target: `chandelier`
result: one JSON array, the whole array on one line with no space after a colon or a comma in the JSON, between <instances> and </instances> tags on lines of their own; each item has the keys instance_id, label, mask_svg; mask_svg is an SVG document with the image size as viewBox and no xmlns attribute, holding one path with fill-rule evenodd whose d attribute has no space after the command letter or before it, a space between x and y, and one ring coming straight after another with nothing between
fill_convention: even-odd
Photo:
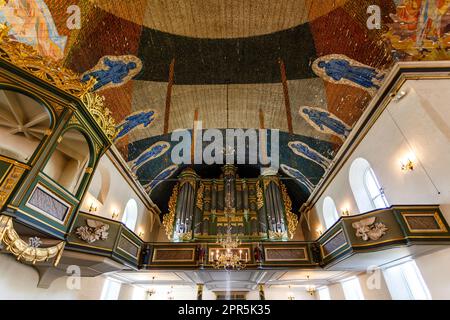
<instances>
[{"instance_id":1,"label":"chandelier","mask_svg":"<svg viewBox=\"0 0 450 320\"><path fill-rule=\"evenodd\" d=\"M215 269L236 270L241 270L245 268L248 261L248 252L245 253L245 260L244 258L242 249L237 250L241 243L241 241L238 236L233 236L231 232L231 225L229 224L227 228L227 233L223 236L219 237L216 243L224 249L216 249L215 253L211 251L211 260Z\"/></svg>"},{"instance_id":2,"label":"chandelier","mask_svg":"<svg viewBox=\"0 0 450 320\"><path fill-rule=\"evenodd\" d=\"M224 213L227 218L227 226L225 235L218 236L216 243L222 247L222 249L211 252L210 261L212 262L215 269L236 270L241 270L245 268L248 261L248 252L245 253L245 261L243 258L242 249L238 249L241 244L241 241L237 235L233 236L232 232L231 217L235 214L235 209L233 205L233 194L231 186L233 182L233 178L229 176L225 178L225 184L224 188L225 192L225 204ZM227 176L226 172L223 173Z\"/></svg>"},{"instance_id":3,"label":"chandelier","mask_svg":"<svg viewBox=\"0 0 450 320\"><path fill-rule=\"evenodd\" d=\"M291 292L291 287L289 284L288 289L289 289L288 294L288 298L286 299L291 300L295 300L295 297L292 291Z\"/></svg>"},{"instance_id":4,"label":"chandelier","mask_svg":"<svg viewBox=\"0 0 450 320\"><path fill-rule=\"evenodd\" d=\"M307 285L306 290L311 296L314 296L316 291L316 287L313 285ZM310 281L310 278L308 274L307 276L307 280Z\"/></svg>"},{"instance_id":5,"label":"chandelier","mask_svg":"<svg viewBox=\"0 0 450 320\"><path fill-rule=\"evenodd\" d=\"M156 293L156 291L153 287L154 285L154 281L155 277L153 275L152 280L152 286L151 288L147 290L147 296L150 297Z\"/></svg>"}]
</instances>

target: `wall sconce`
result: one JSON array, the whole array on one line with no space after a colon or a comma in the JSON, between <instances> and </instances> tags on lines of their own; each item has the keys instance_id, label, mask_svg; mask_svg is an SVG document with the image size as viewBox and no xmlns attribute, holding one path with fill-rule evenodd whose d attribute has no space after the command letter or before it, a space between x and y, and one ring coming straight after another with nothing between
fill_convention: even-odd
<instances>
[{"instance_id":1,"label":"wall sconce","mask_svg":"<svg viewBox=\"0 0 450 320\"><path fill-rule=\"evenodd\" d=\"M119 211L116 209L114 209L112 213L112 219L117 219L119 216Z\"/></svg>"},{"instance_id":2,"label":"wall sconce","mask_svg":"<svg viewBox=\"0 0 450 320\"><path fill-rule=\"evenodd\" d=\"M407 160L402 160L401 163L401 170L404 171L413 171L414 169L414 165L413 161L409 158L405 159Z\"/></svg>"},{"instance_id":3,"label":"wall sconce","mask_svg":"<svg viewBox=\"0 0 450 320\"><path fill-rule=\"evenodd\" d=\"M323 232L322 228L318 228L317 227L316 232L320 237L323 233Z\"/></svg>"},{"instance_id":4,"label":"wall sconce","mask_svg":"<svg viewBox=\"0 0 450 320\"><path fill-rule=\"evenodd\" d=\"M348 216L350 215L349 210L348 208L343 208L341 211L341 215L344 216Z\"/></svg>"},{"instance_id":5,"label":"wall sconce","mask_svg":"<svg viewBox=\"0 0 450 320\"><path fill-rule=\"evenodd\" d=\"M88 210L89 213L96 212L98 208L95 206L93 205L95 205L93 201L92 201Z\"/></svg>"},{"instance_id":6,"label":"wall sconce","mask_svg":"<svg viewBox=\"0 0 450 320\"><path fill-rule=\"evenodd\" d=\"M156 293L156 290L153 288L154 284L155 276L153 276L152 279L152 288L148 289L147 292L147 296L150 297Z\"/></svg>"},{"instance_id":7,"label":"wall sconce","mask_svg":"<svg viewBox=\"0 0 450 320\"><path fill-rule=\"evenodd\" d=\"M406 89L400 90L396 93L394 94L392 94L393 101L396 102L400 101L401 100L408 94L409 90L407 87Z\"/></svg>"},{"instance_id":8,"label":"wall sconce","mask_svg":"<svg viewBox=\"0 0 450 320\"><path fill-rule=\"evenodd\" d=\"M140 231L138 235L139 235L140 239L141 238L143 237L145 233L142 231Z\"/></svg>"},{"instance_id":9,"label":"wall sconce","mask_svg":"<svg viewBox=\"0 0 450 320\"><path fill-rule=\"evenodd\" d=\"M295 297L291 290L291 286L290 285L288 286L289 290L287 299L290 300L295 300Z\"/></svg>"}]
</instances>

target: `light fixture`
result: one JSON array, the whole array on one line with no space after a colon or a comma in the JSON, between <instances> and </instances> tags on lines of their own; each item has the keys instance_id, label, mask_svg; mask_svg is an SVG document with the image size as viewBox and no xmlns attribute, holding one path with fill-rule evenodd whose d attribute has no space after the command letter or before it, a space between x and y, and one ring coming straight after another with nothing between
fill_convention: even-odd
<instances>
[{"instance_id":1,"label":"light fixture","mask_svg":"<svg viewBox=\"0 0 450 320\"><path fill-rule=\"evenodd\" d=\"M393 94L392 93L393 101L397 102L404 98L407 95L409 91L409 89L401 89L403 90L399 90L397 93Z\"/></svg>"},{"instance_id":2,"label":"light fixture","mask_svg":"<svg viewBox=\"0 0 450 320\"><path fill-rule=\"evenodd\" d=\"M119 211L116 209L114 209L112 213L112 219L117 219L119 216Z\"/></svg>"},{"instance_id":3,"label":"light fixture","mask_svg":"<svg viewBox=\"0 0 450 320\"><path fill-rule=\"evenodd\" d=\"M320 236L324 233L323 232L322 228L317 228L316 231L319 236Z\"/></svg>"},{"instance_id":4,"label":"light fixture","mask_svg":"<svg viewBox=\"0 0 450 320\"><path fill-rule=\"evenodd\" d=\"M243 258L242 249L238 249L241 244L241 241L237 235L233 236L232 232L231 217L235 214L235 209L232 205L232 189L226 186L233 180L226 180L225 192L225 205L224 212L227 222L226 234L218 236L216 243L222 247L222 249L216 249L216 253L215 256L213 251L210 257L210 261L212 262L215 269L224 269L228 271L233 269L237 270L241 270L245 268L248 261L248 251L245 252L245 261Z\"/></svg>"},{"instance_id":5,"label":"light fixture","mask_svg":"<svg viewBox=\"0 0 450 320\"><path fill-rule=\"evenodd\" d=\"M293 294L291 290L291 286L289 284L288 289L289 287L288 298L286 299L291 300L295 300L295 296Z\"/></svg>"},{"instance_id":6,"label":"light fixture","mask_svg":"<svg viewBox=\"0 0 450 320\"><path fill-rule=\"evenodd\" d=\"M172 294L173 292L173 286L171 286L169 291L167 293L167 299L170 300L174 300L174 298Z\"/></svg>"},{"instance_id":7,"label":"light fixture","mask_svg":"<svg viewBox=\"0 0 450 320\"><path fill-rule=\"evenodd\" d=\"M405 159L400 162L401 164L401 170L404 171L413 171L414 169L414 165L413 161L409 158L408 158L406 159Z\"/></svg>"},{"instance_id":8,"label":"light fixture","mask_svg":"<svg viewBox=\"0 0 450 320\"><path fill-rule=\"evenodd\" d=\"M311 296L314 296L316 291L316 287L313 285L307 285L306 290ZM309 282L310 278L309 275L307 275L307 279Z\"/></svg>"},{"instance_id":9,"label":"light fixture","mask_svg":"<svg viewBox=\"0 0 450 320\"><path fill-rule=\"evenodd\" d=\"M244 258L242 249L237 250L241 242L238 236L233 237L231 233L231 225L229 225L227 229L226 235L219 238L216 243L220 245L224 249L215 249L215 255L213 250L210 256L215 269L236 270L241 270L245 268L248 261L248 251L245 252L245 260ZM235 253L238 252L239 254Z\"/></svg>"},{"instance_id":10,"label":"light fixture","mask_svg":"<svg viewBox=\"0 0 450 320\"><path fill-rule=\"evenodd\" d=\"M145 233L142 231L140 231L138 235L139 235L140 239L141 238L143 237Z\"/></svg>"},{"instance_id":11,"label":"light fixture","mask_svg":"<svg viewBox=\"0 0 450 320\"><path fill-rule=\"evenodd\" d=\"M348 216L350 215L349 210L347 207L345 208L343 208L341 212L342 216Z\"/></svg>"},{"instance_id":12,"label":"light fixture","mask_svg":"<svg viewBox=\"0 0 450 320\"><path fill-rule=\"evenodd\" d=\"M154 287L154 281L155 277L153 275L152 279L152 288L148 290L147 289L147 293L146 291L148 297L150 297L156 293L156 291L153 287Z\"/></svg>"},{"instance_id":13,"label":"light fixture","mask_svg":"<svg viewBox=\"0 0 450 320\"><path fill-rule=\"evenodd\" d=\"M96 212L98 208L95 206L94 201L92 201L88 210L89 213Z\"/></svg>"}]
</instances>

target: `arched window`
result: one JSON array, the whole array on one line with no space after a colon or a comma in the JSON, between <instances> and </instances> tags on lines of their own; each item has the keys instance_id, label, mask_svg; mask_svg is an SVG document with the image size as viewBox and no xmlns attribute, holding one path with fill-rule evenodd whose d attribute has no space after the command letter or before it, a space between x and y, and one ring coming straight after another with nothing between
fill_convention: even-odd
<instances>
[{"instance_id":1,"label":"arched window","mask_svg":"<svg viewBox=\"0 0 450 320\"><path fill-rule=\"evenodd\" d=\"M133 199L130 199L127 203L122 217L122 221L130 230L134 231L137 222L138 210L137 202Z\"/></svg>"},{"instance_id":2,"label":"arched window","mask_svg":"<svg viewBox=\"0 0 450 320\"><path fill-rule=\"evenodd\" d=\"M339 218L339 215L336 208L334 201L331 197L326 197L323 202L323 215L325 223L325 225L327 229L331 227Z\"/></svg>"},{"instance_id":3,"label":"arched window","mask_svg":"<svg viewBox=\"0 0 450 320\"><path fill-rule=\"evenodd\" d=\"M110 190L111 184L111 176L110 172L104 164L100 163L97 167L90 183L89 190L90 193L103 204L106 200L108 196Z\"/></svg>"},{"instance_id":4,"label":"arched window","mask_svg":"<svg viewBox=\"0 0 450 320\"><path fill-rule=\"evenodd\" d=\"M359 210L362 213L377 209L384 208L389 206L383 191L369 162L362 158L355 159L350 168L349 177L349 182Z\"/></svg>"},{"instance_id":5,"label":"arched window","mask_svg":"<svg viewBox=\"0 0 450 320\"><path fill-rule=\"evenodd\" d=\"M114 280L107 278L104 283L101 295L101 300L118 300L119 295L121 287L121 283L118 282Z\"/></svg>"},{"instance_id":6,"label":"arched window","mask_svg":"<svg viewBox=\"0 0 450 320\"><path fill-rule=\"evenodd\" d=\"M82 132L76 129L72 128L64 133L48 161L43 169L44 173L72 194L76 194L80 186L87 168L91 159L91 154L88 141Z\"/></svg>"}]
</instances>

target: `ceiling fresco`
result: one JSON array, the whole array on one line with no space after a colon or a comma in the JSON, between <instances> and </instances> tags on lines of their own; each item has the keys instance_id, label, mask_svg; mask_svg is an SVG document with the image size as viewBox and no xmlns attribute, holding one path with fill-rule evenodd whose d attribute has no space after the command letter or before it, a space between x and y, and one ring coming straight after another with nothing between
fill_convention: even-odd
<instances>
[{"instance_id":1,"label":"ceiling fresco","mask_svg":"<svg viewBox=\"0 0 450 320\"><path fill-rule=\"evenodd\" d=\"M15 39L30 44L44 56L57 60L80 74L80 80L87 81L93 76L97 81L95 90L104 97L118 124L119 136L113 141L154 201L164 210L174 178L183 166L174 165L170 158L172 147L169 133L179 129L193 130L195 121L202 121L202 129L247 128L280 130L280 174L291 179L288 183L289 191L297 208L307 198L362 113L382 84L384 77L396 61L450 59L450 0L279 0L182 0L70 0L0 0L0 22L11 25L10 36ZM373 13L367 13L370 6L380 8L379 28L368 28L368 21ZM258 170L249 166L242 166L241 175L254 175ZM221 172L212 165L205 171L203 166L197 166L198 173Z\"/></svg>"}]
</instances>

